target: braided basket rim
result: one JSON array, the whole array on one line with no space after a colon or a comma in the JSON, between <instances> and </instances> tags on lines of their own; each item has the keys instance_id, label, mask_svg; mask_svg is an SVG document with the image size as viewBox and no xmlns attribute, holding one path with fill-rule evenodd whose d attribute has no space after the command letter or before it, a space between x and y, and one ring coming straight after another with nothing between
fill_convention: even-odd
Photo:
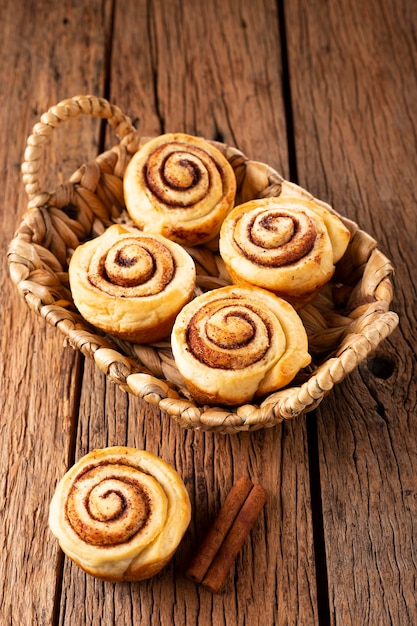
<instances>
[{"instance_id":1,"label":"braided basket rim","mask_svg":"<svg viewBox=\"0 0 417 626\"><path fill-rule=\"evenodd\" d=\"M398 324L398 315L389 309L393 294L392 275L394 271L391 261L378 249L376 241L356 224L310 194L307 190L286 180L267 164L249 160L238 148L210 140L227 158L235 171L238 188L238 204L254 197L268 197L285 194L314 200L337 215L351 232L351 241L336 270L340 284L349 283L349 296L343 315L333 307L331 292L318 295L319 305L308 305L299 313L310 331L309 341L317 340L320 348L325 338L323 353L302 380L294 380L292 385L271 394L258 405L248 404L237 407L217 407L199 406L163 373L174 370L167 343L146 348L142 355L141 348L104 336L82 319L73 306L68 284L67 265L73 249L82 241L100 234L112 223L126 221L121 181L128 161L148 137L141 138L127 116L105 99L87 95L70 98L59 103L44 113L28 138L22 170L29 203L8 249L8 260L11 279L28 306L61 332L70 345L95 362L102 372L124 390L140 397L175 419L182 427L230 433L269 427L314 410L327 394L375 350L380 343L391 334ZM82 113L106 119L120 139L119 143L75 171L69 180L50 193L42 190L38 176L42 153L52 131L63 122ZM227 284L207 269L215 266L204 250L202 257L197 256L207 280ZM148 351L161 360L157 374L148 367Z\"/></svg>"}]
</instances>

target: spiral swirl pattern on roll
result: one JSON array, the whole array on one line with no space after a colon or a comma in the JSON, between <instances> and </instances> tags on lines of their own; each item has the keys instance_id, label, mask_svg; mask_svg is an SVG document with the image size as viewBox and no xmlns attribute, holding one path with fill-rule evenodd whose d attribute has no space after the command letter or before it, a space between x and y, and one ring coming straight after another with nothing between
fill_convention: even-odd
<instances>
[{"instance_id":1,"label":"spiral swirl pattern on roll","mask_svg":"<svg viewBox=\"0 0 417 626\"><path fill-rule=\"evenodd\" d=\"M101 466L88 469L82 474L77 477L76 483L71 485L66 505L66 513L69 523L76 534L90 545L99 546L112 546L121 544L131 540L136 535L142 531L155 511L162 507L161 494L159 490L152 489L147 476L138 471L132 472L132 466L114 463L110 473L108 466ZM158 497L158 507L149 503Z\"/></svg>"},{"instance_id":2,"label":"spiral swirl pattern on roll","mask_svg":"<svg viewBox=\"0 0 417 626\"><path fill-rule=\"evenodd\" d=\"M298 315L289 303L262 289L254 287L240 287L232 285L205 293L186 305L177 317L171 337L174 359L191 395L200 402L210 404L240 404L279 388L290 382L298 371L310 362L306 332Z\"/></svg>"},{"instance_id":3,"label":"spiral swirl pattern on roll","mask_svg":"<svg viewBox=\"0 0 417 626\"><path fill-rule=\"evenodd\" d=\"M311 218L304 212L291 212L269 207L265 207L249 213L243 213L236 223L234 235L234 242L246 257L254 262L267 267L280 267L295 263L304 257L312 251L317 237L317 231Z\"/></svg>"},{"instance_id":4,"label":"spiral swirl pattern on roll","mask_svg":"<svg viewBox=\"0 0 417 626\"><path fill-rule=\"evenodd\" d=\"M219 246L221 255L233 281L239 284L253 284L271 291L287 299L295 306L300 306L310 299L325 283L329 281L335 270L336 255L333 243L337 239L337 254L341 249L345 250L349 241L349 232L338 217L311 201L299 198L280 197L251 201L235 207L225 220L221 229Z\"/></svg>"},{"instance_id":5,"label":"spiral swirl pattern on roll","mask_svg":"<svg viewBox=\"0 0 417 626\"><path fill-rule=\"evenodd\" d=\"M199 360L210 368L228 369L232 368L239 369L246 368L260 361L265 355L270 346L271 336L276 343L276 349L282 348L283 340L282 333L272 334L273 320L268 311L261 309L255 305L236 297L226 298L215 300L202 305L190 320L187 334L189 351Z\"/></svg>"},{"instance_id":6,"label":"spiral swirl pattern on roll","mask_svg":"<svg viewBox=\"0 0 417 626\"><path fill-rule=\"evenodd\" d=\"M221 196L223 186L221 174L210 154L196 146L186 145L176 140L159 147L153 152L149 156L145 170L145 179L155 198L171 207L192 207L205 198L211 193L215 202Z\"/></svg>"},{"instance_id":7,"label":"spiral swirl pattern on roll","mask_svg":"<svg viewBox=\"0 0 417 626\"><path fill-rule=\"evenodd\" d=\"M151 453L125 447L113 447L94 451L85 456L68 471L58 484L50 506L49 524L66 555L90 574L106 580L139 580L153 575L167 563L176 549L190 521L190 504L187 492L177 472L168 464Z\"/></svg>"},{"instance_id":8,"label":"spiral swirl pattern on roll","mask_svg":"<svg viewBox=\"0 0 417 626\"><path fill-rule=\"evenodd\" d=\"M124 176L124 188L126 207L133 221L146 232L160 234L184 245L193 245L207 242L218 234L222 221L233 205L236 191L236 180L232 167L220 151L204 139L179 133L160 136L148 142L132 157Z\"/></svg>"},{"instance_id":9,"label":"spiral swirl pattern on roll","mask_svg":"<svg viewBox=\"0 0 417 626\"><path fill-rule=\"evenodd\" d=\"M150 237L142 236L138 237L127 237L115 242L108 250L99 250L92 256L89 268L89 280L94 286L111 295L118 297L138 297L154 295L164 290L171 281L175 272L175 263L171 252L165 243Z\"/></svg>"},{"instance_id":10,"label":"spiral swirl pattern on roll","mask_svg":"<svg viewBox=\"0 0 417 626\"><path fill-rule=\"evenodd\" d=\"M108 333L130 341L143 342L158 341L170 332L177 312L192 296L195 283L195 265L189 254L179 245L158 235L145 235L139 231L113 224L103 235L80 246L75 250L69 266L69 279L74 302L82 315L91 323Z\"/></svg>"}]
</instances>

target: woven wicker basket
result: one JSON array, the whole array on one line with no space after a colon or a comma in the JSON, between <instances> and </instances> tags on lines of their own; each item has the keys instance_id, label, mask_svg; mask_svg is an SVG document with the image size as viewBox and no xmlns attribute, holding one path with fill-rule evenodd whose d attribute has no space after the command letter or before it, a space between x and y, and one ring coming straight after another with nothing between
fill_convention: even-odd
<instances>
[{"instance_id":1,"label":"woven wicker basket","mask_svg":"<svg viewBox=\"0 0 417 626\"><path fill-rule=\"evenodd\" d=\"M353 234L348 249L338 265L334 279L300 314L308 333L313 363L291 386L270 395L260 405L248 404L234 408L198 406L188 395L172 357L169 340L153 346L136 345L106 337L84 321L75 309L69 288L67 270L72 252L79 243L100 234L113 222L129 222L124 205L122 179L131 156L146 139L139 137L129 118L104 99L91 96L78 96L59 103L43 115L28 139L22 169L25 188L29 198L28 208L9 247L8 255L11 278L29 307L62 332L72 346L94 360L100 369L124 390L139 396L170 415L184 427L231 433L269 427L314 409L334 386L362 362L396 327L399 318L389 308L393 292L390 276L393 270L391 263L378 249L376 241L352 222L340 216ZM41 190L38 175L43 149L53 130L63 122L80 114L103 118L116 130L120 143L77 170L68 181L51 193ZM238 149L214 142L232 164L237 180L237 204L258 197L276 196L284 192L311 198L307 191L285 180L268 165L248 160ZM227 284L227 276L218 253L207 246L188 250L196 262L198 277L197 293Z\"/></svg>"}]
</instances>

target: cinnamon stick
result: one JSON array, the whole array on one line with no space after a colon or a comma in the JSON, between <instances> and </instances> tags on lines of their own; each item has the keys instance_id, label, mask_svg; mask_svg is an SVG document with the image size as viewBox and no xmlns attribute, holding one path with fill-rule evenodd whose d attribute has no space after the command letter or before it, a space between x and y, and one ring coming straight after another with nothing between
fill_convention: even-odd
<instances>
[{"instance_id":1,"label":"cinnamon stick","mask_svg":"<svg viewBox=\"0 0 417 626\"><path fill-rule=\"evenodd\" d=\"M261 485L255 484L244 503L227 535L202 581L202 585L213 593L217 593L224 581L237 555L254 524L267 499L267 493Z\"/></svg>"},{"instance_id":2,"label":"cinnamon stick","mask_svg":"<svg viewBox=\"0 0 417 626\"><path fill-rule=\"evenodd\" d=\"M186 576L195 582L201 583L218 551L237 516L249 493L253 487L253 482L248 478L244 476L238 478L227 496L221 509L218 515L199 548L194 558L186 571Z\"/></svg>"}]
</instances>

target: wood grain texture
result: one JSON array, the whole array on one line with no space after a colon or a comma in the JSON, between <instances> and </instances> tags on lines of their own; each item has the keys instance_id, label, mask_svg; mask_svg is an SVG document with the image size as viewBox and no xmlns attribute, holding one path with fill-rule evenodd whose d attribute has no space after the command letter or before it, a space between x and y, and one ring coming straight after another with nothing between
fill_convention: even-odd
<instances>
[{"instance_id":1,"label":"wood grain texture","mask_svg":"<svg viewBox=\"0 0 417 626\"><path fill-rule=\"evenodd\" d=\"M6 256L7 247L27 202L21 180L20 168L27 136L43 111L73 90L103 89L103 56L105 52L105 3L92 2L87 10L82 4L42 2L38 4L2 2L0 48L3 60L0 70L0 105L3 117L0 150L3 166L0 190L1 284L1 324L0 395L2 399L1 418L1 490L4 501L1 510L1 535L2 557L0 563L0 615L3 624L53 624L63 558L47 526L49 502L56 482L71 462L74 424L77 418L80 357L70 348L64 348L62 337L31 312L15 291L9 277ZM91 158L97 153L98 129L86 123L83 128L69 133L70 139L57 136L57 143L45 151L45 164L41 176L46 188L55 186L76 167L80 153ZM97 14L102 16L104 23L90 28Z\"/></svg>"},{"instance_id":2,"label":"wood grain texture","mask_svg":"<svg viewBox=\"0 0 417 626\"><path fill-rule=\"evenodd\" d=\"M373 235L396 266L394 308L400 314L400 328L376 353L339 387L319 410L318 433L324 528L329 584L329 619L331 624L413 624L417 621L415 568L417 557L415 543L417 449L416 444L415 343L416 257L414 253L416 236L415 175L416 117L412 112L417 96L416 69L416 18L411 3L406 1L380 3L377 10L371 3L357 3L346 0L340 3L304 2L287 3L286 14L297 164L300 183L358 222L362 228Z\"/></svg>"},{"instance_id":3,"label":"wood grain texture","mask_svg":"<svg viewBox=\"0 0 417 626\"><path fill-rule=\"evenodd\" d=\"M264 161L279 169L284 176L288 174L288 159L280 64L279 21L275 2L264 0L257 2L225 2L218 0L209 3L186 0L174 0L170 2L136 3L127 2L122 10L116 10L111 71L111 99L128 109L138 124L139 132L144 135L180 131L220 140L238 147L252 159ZM129 27L135 19L138 25L136 30Z\"/></svg>"}]
</instances>

